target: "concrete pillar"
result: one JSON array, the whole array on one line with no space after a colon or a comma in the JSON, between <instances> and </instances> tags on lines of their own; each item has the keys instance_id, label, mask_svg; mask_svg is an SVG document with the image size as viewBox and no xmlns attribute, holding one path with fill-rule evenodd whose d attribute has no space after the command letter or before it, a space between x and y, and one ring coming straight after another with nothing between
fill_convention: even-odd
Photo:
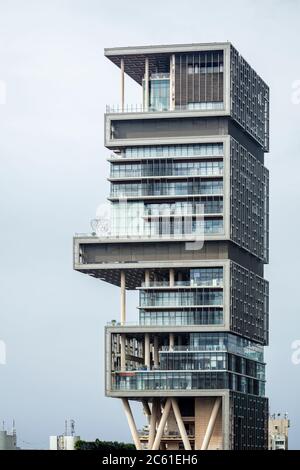
<instances>
[{"instance_id":1,"label":"concrete pillar","mask_svg":"<svg viewBox=\"0 0 300 470\"><path fill-rule=\"evenodd\" d=\"M155 398L153 398L152 410L151 413L149 429L148 449L148 451L152 449L156 433L156 425L158 417L159 403L159 399Z\"/></svg>"},{"instance_id":2,"label":"concrete pillar","mask_svg":"<svg viewBox=\"0 0 300 470\"><path fill-rule=\"evenodd\" d=\"M121 325L124 325L126 322L126 279L125 272L123 271L121 271L121 283L120 281L121 287Z\"/></svg>"},{"instance_id":3,"label":"concrete pillar","mask_svg":"<svg viewBox=\"0 0 300 470\"><path fill-rule=\"evenodd\" d=\"M121 334L121 371L126 371L126 336L125 334Z\"/></svg>"},{"instance_id":4,"label":"concrete pillar","mask_svg":"<svg viewBox=\"0 0 300 470\"><path fill-rule=\"evenodd\" d=\"M170 287L174 287L175 283L175 271L172 267L169 271L169 285Z\"/></svg>"},{"instance_id":5,"label":"concrete pillar","mask_svg":"<svg viewBox=\"0 0 300 470\"><path fill-rule=\"evenodd\" d=\"M149 423L150 423L151 411L147 400L145 399L142 400L142 401L144 412L147 417Z\"/></svg>"},{"instance_id":6,"label":"concrete pillar","mask_svg":"<svg viewBox=\"0 0 300 470\"><path fill-rule=\"evenodd\" d=\"M149 270L145 270L145 286L148 287L150 286L150 272Z\"/></svg>"},{"instance_id":7,"label":"concrete pillar","mask_svg":"<svg viewBox=\"0 0 300 470\"><path fill-rule=\"evenodd\" d=\"M132 413L128 400L129 399L122 398L122 401L126 417L128 421L129 426L132 436L135 445L137 450L142 450L142 448L138 433Z\"/></svg>"},{"instance_id":8,"label":"concrete pillar","mask_svg":"<svg viewBox=\"0 0 300 470\"><path fill-rule=\"evenodd\" d=\"M169 336L169 350L172 351L174 350L174 344L175 342L174 333L170 333Z\"/></svg>"},{"instance_id":9,"label":"concrete pillar","mask_svg":"<svg viewBox=\"0 0 300 470\"><path fill-rule=\"evenodd\" d=\"M144 103L144 111L148 111L149 109L149 59L147 56L145 59L145 82Z\"/></svg>"},{"instance_id":10,"label":"concrete pillar","mask_svg":"<svg viewBox=\"0 0 300 470\"><path fill-rule=\"evenodd\" d=\"M159 349L158 351L159 345L158 337L156 334L154 337L154 352L153 356L154 362L154 366L157 367L159 366Z\"/></svg>"},{"instance_id":11,"label":"concrete pillar","mask_svg":"<svg viewBox=\"0 0 300 470\"><path fill-rule=\"evenodd\" d=\"M169 107L170 105L170 110L175 110L175 54L172 54L170 57L170 102Z\"/></svg>"},{"instance_id":12,"label":"concrete pillar","mask_svg":"<svg viewBox=\"0 0 300 470\"><path fill-rule=\"evenodd\" d=\"M124 64L124 60L125 59L121 58L121 109L122 113L124 110L124 106L125 100L124 96L125 88L124 86L125 82L125 75L124 71L125 69Z\"/></svg>"},{"instance_id":13,"label":"concrete pillar","mask_svg":"<svg viewBox=\"0 0 300 470\"><path fill-rule=\"evenodd\" d=\"M176 399L171 399L173 409L174 413L177 423L180 434L184 445L184 449L187 450L191 450L191 446L188 438L184 423L181 416L180 409L178 403Z\"/></svg>"},{"instance_id":14,"label":"concrete pillar","mask_svg":"<svg viewBox=\"0 0 300 470\"><path fill-rule=\"evenodd\" d=\"M209 421L207 427L205 435L202 443L201 450L207 450L209 445L210 441L214 428L216 420L221 403L222 398L221 397L217 397L214 404Z\"/></svg>"},{"instance_id":15,"label":"concrete pillar","mask_svg":"<svg viewBox=\"0 0 300 470\"><path fill-rule=\"evenodd\" d=\"M145 333L144 353L144 358L145 364L149 370L151 368L150 359L150 338L149 333Z\"/></svg>"},{"instance_id":16,"label":"concrete pillar","mask_svg":"<svg viewBox=\"0 0 300 470\"><path fill-rule=\"evenodd\" d=\"M160 447L161 440L163 433L169 414L171 407L171 400L172 399L168 398L165 404L163 412L160 420L155 439L153 445L152 450L158 450Z\"/></svg>"}]
</instances>

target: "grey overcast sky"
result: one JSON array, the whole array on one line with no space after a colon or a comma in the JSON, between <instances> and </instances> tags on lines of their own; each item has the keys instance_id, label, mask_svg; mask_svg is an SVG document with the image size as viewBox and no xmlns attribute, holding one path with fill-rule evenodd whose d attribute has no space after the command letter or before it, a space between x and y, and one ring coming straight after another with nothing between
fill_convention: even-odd
<instances>
[{"instance_id":1,"label":"grey overcast sky","mask_svg":"<svg viewBox=\"0 0 300 470\"><path fill-rule=\"evenodd\" d=\"M1 255L0 270L0 339L7 344L7 365L0 365L0 418L9 424L15 417L20 446L30 448L47 448L49 435L63 432L65 418L74 418L81 438L131 441L120 401L103 397L103 326L119 314L119 289L72 271L72 237L75 232L89 231L89 220L94 217L97 206L104 201L108 191L108 184L105 179L109 169L105 158L109 152L103 147L103 116L105 105L119 102L119 70L103 56L103 48L117 46L218 41L230 41L271 87L271 150L266 159L271 179L271 259L265 275L270 281L270 346L267 350L267 391L272 411L288 411L291 421L290 448L300 448L300 413L298 400L300 389L300 365L292 364L292 342L300 338L299 300L295 293L299 290L299 207L300 185L299 127L300 105L292 102L293 83L300 78L299 30L300 2L295 0L208 1L196 0L107 1L93 0L0 0L0 87L6 85L6 104L0 104L0 224ZM128 78L126 82L127 103L141 103L140 91ZM129 296L129 321L136 317L135 293Z\"/></svg>"}]
</instances>

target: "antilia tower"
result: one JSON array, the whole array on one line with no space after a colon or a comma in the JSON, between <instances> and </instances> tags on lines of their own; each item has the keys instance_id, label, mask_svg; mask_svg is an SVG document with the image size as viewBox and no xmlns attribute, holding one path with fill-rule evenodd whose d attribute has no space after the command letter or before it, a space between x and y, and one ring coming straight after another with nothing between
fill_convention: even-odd
<instances>
[{"instance_id":1,"label":"antilia tower","mask_svg":"<svg viewBox=\"0 0 300 470\"><path fill-rule=\"evenodd\" d=\"M265 396L265 370L263 347L268 344L268 283L264 279L264 264L268 262L268 171L264 165L264 153L269 151L269 88L230 43L197 44L107 48L104 55L121 70L121 101L118 107L108 107L105 116L105 146L112 151L109 161L111 190L109 195L110 217L98 223L93 234L76 236L74 240L74 269L120 287L120 312L110 312L117 319L105 328L106 395L121 399L135 446L139 449L267 449L268 400ZM125 105L124 90L125 74L141 86L141 106ZM135 324L127 323L126 294L128 290L137 290L138 316ZM142 431L138 431L132 411L132 401L138 401L144 409L146 423Z\"/></svg>"}]
</instances>

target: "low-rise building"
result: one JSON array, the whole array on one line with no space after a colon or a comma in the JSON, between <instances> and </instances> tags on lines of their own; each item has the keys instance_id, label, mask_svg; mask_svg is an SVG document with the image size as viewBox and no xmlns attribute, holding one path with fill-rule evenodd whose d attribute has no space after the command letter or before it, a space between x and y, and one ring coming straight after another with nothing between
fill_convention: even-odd
<instances>
[{"instance_id":1,"label":"low-rise building","mask_svg":"<svg viewBox=\"0 0 300 470\"><path fill-rule=\"evenodd\" d=\"M278 414L274 414L270 416L269 421L269 450L288 450L288 432L290 425L290 421L286 413L282 416L279 412Z\"/></svg>"}]
</instances>

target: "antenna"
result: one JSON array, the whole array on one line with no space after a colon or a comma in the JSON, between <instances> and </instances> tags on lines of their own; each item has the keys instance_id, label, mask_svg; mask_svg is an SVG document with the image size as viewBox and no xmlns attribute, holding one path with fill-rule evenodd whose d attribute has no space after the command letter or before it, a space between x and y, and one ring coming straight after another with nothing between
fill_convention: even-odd
<instances>
[{"instance_id":1,"label":"antenna","mask_svg":"<svg viewBox=\"0 0 300 470\"><path fill-rule=\"evenodd\" d=\"M68 422L69 421L65 420L65 431L64 435L67 436L68 434Z\"/></svg>"},{"instance_id":2,"label":"antenna","mask_svg":"<svg viewBox=\"0 0 300 470\"><path fill-rule=\"evenodd\" d=\"M16 435L15 422L14 418L13 421L13 423L12 432L14 436Z\"/></svg>"},{"instance_id":3,"label":"antenna","mask_svg":"<svg viewBox=\"0 0 300 470\"><path fill-rule=\"evenodd\" d=\"M72 436L76 435L75 434L75 422L72 418L70 421L71 435Z\"/></svg>"}]
</instances>

